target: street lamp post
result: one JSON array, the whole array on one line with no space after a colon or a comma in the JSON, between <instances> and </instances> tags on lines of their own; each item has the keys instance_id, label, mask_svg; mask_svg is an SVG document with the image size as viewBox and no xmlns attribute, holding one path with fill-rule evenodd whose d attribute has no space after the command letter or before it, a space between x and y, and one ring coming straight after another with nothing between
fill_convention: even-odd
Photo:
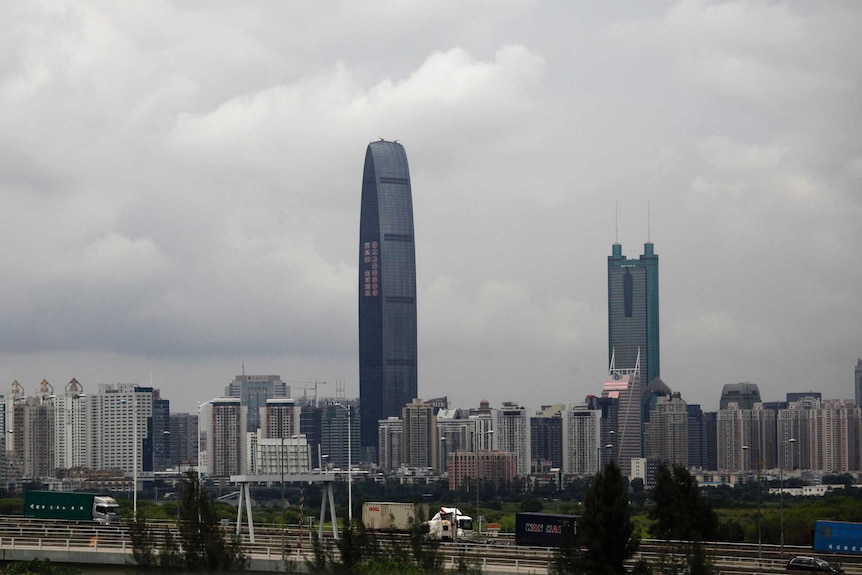
<instances>
[{"instance_id":1,"label":"street lamp post","mask_svg":"<svg viewBox=\"0 0 862 575\"><path fill-rule=\"evenodd\" d=\"M352 424L352 406L339 403L335 403L334 405L345 409L347 413L348 445L348 519L351 524L353 519L352 496Z\"/></svg>"},{"instance_id":2,"label":"street lamp post","mask_svg":"<svg viewBox=\"0 0 862 575\"><path fill-rule=\"evenodd\" d=\"M781 554L782 558L784 555L784 526L783 503L783 499L784 481L783 477L784 457L782 452L782 463L780 467L780 534ZM788 445L790 446L791 464L791 470L792 472L793 460L793 445L797 440L794 438L790 438L785 441L785 447L782 451L786 451Z\"/></svg>"},{"instance_id":3,"label":"street lamp post","mask_svg":"<svg viewBox=\"0 0 862 575\"><path fill-rule=\"evenodd\" d=\"M743 488L743 496L744 494L744 487L746 482L747 484L746 469L745 460L750 446L744 445L740 448L742 449L741 466L742 475L741 479Z\"/></svg>"},{"instance_id":4,"label":"street lamp post","mask_svg":"<svg viewBox=\"0 0 862 575\"><path fill-rule=\"evenodd\" d=\"M480 504L479 481L479 454L477 451L476 458L476 494L477 498L476 515L476 527L477 539L481 534L481 529L480 512L479 508ZM488 436L489 446L488 452L490 452L490 445L491 437L495 430L491 429L484 432Z\"/></svg>"},{"instance_id":5,"label":"street lamp post","mask_svg":"<svg viewBox=\"0 0 862 575\"><path fill-rule=\"evenodd\" d=\"M352 409L349 405L347 409L348 411L348 480L349 520L352 524L353 515L352 498L352 429Z\"/></svg>"},{"instance_id":6,"label":"street lamp post","mask_svg":"<svg viewBox=\"0 0 862 575\"><path fill-rule=\"evenodd\" d=\"M133 514L137 519L137 480L138 476L137 472L138 464L138 459L137 455L138 451L137 423L137 393L135 390L132 401L132 418L133 432L133 471L132 475L133 483ZM127 398L122 398L119 403L125 404L129 403Z\"/></svg>"},{"instance_id":7,"label":"street lamp post","mask_svg":"<svg viewBox=\"0 0 862 575\"><path fill-rule=\"evenodd\" d=\"M207 401L201 402L198 403L198 441L197 468L196 470L199 478L202 476L201 454L202 450L202 428L202 410L204 405L210 404L214 403L212 399Z\"/></svg>"}]
</instances>

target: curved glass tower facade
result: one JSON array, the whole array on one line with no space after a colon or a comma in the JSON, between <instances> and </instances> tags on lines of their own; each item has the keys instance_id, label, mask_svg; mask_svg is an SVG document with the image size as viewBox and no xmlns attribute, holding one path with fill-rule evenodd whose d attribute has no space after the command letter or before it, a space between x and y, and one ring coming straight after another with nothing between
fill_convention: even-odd
<instances>
[{"instance_id":1,"label":"curved glass tower facade","mask_svg":"<svg viewBox=\"0 0 862 575\"><path fill-rule=\"evenodd\" d=\"M378 421L393 416L400 416L402 408L417 396L417 329L416 278L412 197L407 157L403 146L396 142L378 141L367 145L362 186L359 259L359 368L361 427L361 444L366 455L374 457L378 441Z\"/></svg>"}]
</instances>

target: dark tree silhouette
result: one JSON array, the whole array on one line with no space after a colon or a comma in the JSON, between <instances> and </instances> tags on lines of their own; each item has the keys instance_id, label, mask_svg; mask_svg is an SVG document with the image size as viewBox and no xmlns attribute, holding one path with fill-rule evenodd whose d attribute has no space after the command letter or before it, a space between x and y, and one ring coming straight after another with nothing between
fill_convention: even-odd
<instances>
[{"instance_id":1,"label":"dark tree silhouette","mask_svg":"<svg viewBox=\"0 0 862 575\"><path fill-rule=\"evenodd\" d=\"M584 514L581 522L584 550L584 557L591 573L625 574L625 561L633 556L639 548L640 539L634 530L626 485L619 468L613 461L606 465L603 471L596 475L584 501Z\"/></svg>"}]
</instances>

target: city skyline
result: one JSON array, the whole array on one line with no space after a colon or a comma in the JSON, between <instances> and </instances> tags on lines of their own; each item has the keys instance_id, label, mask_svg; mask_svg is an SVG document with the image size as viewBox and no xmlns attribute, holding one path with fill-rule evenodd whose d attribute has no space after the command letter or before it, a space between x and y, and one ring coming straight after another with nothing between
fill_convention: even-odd
<instances>
[{"instance_id":1,"label":"city skyline","mask_svg":"<svg viewBox=\"0 0 862 575\"><path fill-rule=\"evenodd\" d=\"M0 320L0 386L18 380L32 394L40 382L135 383L161 389L177 411L195 412L197 402L217 396L244 362L250 373L278 373L287 381L321 381L327 396L340 380L349 396L359 396L356 246L362 161L356 150L381 137L409 148L416 232L419 396L447 395L457 405L476 405L484 396L525 405L579 401L607 375L607 253L615 240L629 252L649 239L661 254L661 378L689 401L714 410L723 384L754 381L765 398L782 396L784 389L817 389L827 398L854 398L852 366L862 354L860 280L862 140L856 95L862 90L862 50L854 24L862 10L857 3L646 1L635 6L512 1L489 11L483 3L339 6L174 5L12 4L0 7L8 31L0 69L0 221L9 240L0 257L6 276Z\"/></svg>"}]
</instances>

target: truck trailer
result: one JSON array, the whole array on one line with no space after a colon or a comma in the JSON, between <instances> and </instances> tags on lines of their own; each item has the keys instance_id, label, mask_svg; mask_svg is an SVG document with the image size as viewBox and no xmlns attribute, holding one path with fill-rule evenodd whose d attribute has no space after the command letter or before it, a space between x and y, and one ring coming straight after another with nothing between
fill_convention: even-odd
<instances>
[{"instance_id":1,"label":"truck trailer","mask_svg":"<svg viewBox=\"0 0 862 575\"><path fill-rule=\"evenodd\" d=\"M78 521L92 521L102 524L112 524L120 522L119 506L113 498L91 493L32 490L25 493L24 516L41 519L56 519Z\"/></svg>"},{"instance_id":2,"label":"truck trailer","mask_svg":"<svg viewBox=\"0 0 862 575\"><path fill-rule=\"evenodd\" d=\"M417 521L421 521L428 516L428 504L422 504L387 502L367 502L363 504L362 521L366 529L371 530L410 531Z\"/></svg>"},{"instance_id":3,"label":"truck trailer","mask_svg":"<svg viewBox=\"0 0 862 575\"><path fill-rule=\"evenodd\" d=\"M819 552L862 554L862 523L818 520L815 523L813 543L813 550Z\"/></svg>"},{"instance_id":4,"label":"truck trailer","mask_svg":"<svg viewBox=\"0 0 862 575\"><path fill-rule=\"evenodd\" d=\"M564 514L536 513L521 512L516 514L516 524L515 541L517 545L529 546L560 547L569 537L573 538L577 531L577 516Z\"/></svg>"}]
</instances>

